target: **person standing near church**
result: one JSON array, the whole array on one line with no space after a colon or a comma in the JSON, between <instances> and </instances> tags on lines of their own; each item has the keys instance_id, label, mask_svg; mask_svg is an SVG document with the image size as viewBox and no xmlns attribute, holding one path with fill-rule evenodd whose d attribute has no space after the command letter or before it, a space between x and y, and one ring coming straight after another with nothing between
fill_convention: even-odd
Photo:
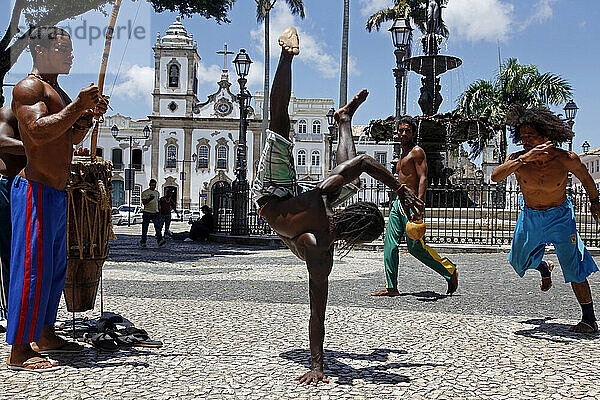
<instances>
[{"instance_id":1,"label":"person standing near church","mask_svg":"<svg viewBox=\"0 0 600 400\"><path fill-rule=\"evenodd\" d=\"M156 241L159 246L163 246L166 242L161 233L161 219L159 211L159 200L160 194L156 189L157 182L155 179L151 179L149 183L149 188L142 192L141 199L143 205L142 220L142 235L140 243L142 247L146 248L147 235L150 222L152 222L155 230Z\"/></svg>"}]
</instances>

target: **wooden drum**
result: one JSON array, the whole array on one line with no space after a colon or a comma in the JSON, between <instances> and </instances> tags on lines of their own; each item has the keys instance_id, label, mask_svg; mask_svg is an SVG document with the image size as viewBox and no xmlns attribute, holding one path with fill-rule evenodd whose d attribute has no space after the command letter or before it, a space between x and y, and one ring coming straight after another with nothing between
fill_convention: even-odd
<instances>
[{"instance_id":1,"label":"wooden drum","mask_svg":"<svg viewBox=\"0 0 600 400\"><path fill-rule=\"evenodd\" d=\"M102 161L91 162L89 157L79 157L75 156L72 164L70 177L67 187L67 241L68 261L64 293L68 311L79 312L93 309L101 277L102 267L109 250L109 239L114 237L111 223L112 163Z\"/></svg>"}]
</instances>

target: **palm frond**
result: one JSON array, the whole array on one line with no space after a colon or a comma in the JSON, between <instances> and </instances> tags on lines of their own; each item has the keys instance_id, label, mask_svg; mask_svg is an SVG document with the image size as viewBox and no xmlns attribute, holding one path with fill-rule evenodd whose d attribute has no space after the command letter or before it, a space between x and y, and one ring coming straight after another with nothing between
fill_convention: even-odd
<instances>
[{"instance_id":1,"label":"palm frond","mask_svg":"<svg viewBox=\"0 0 600 400\"><path fill-rule=\"evenodd\" d=\"M287 3L292 15L297 15L302 19L306 18L305 17L304 7L303 4L303 0L286 0Z\"/></svg>"},{"instance_id":2,"label":"palm frond","mask_svg":"<svg viewBox=\"0 0 600 400\"><path fill-rule=\"evenodd\" d=\"M388 8L376 12L367 20L366 27L367 31L371 32L374 27L378 32L382 23L395 20L395 19L403 17L404 13L399 11L397 8Z\"/></svg>"}]
</instances>

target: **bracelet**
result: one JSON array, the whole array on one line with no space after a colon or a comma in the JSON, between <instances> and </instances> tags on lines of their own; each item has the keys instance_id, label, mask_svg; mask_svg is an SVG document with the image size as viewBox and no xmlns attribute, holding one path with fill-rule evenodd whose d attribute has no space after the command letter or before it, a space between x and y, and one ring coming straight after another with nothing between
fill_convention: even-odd
<instances>
[{"instance_id":1,"label":"bracelet","mask_svg":"<svg viewBox=\"0 0 600 400\"><path fill-rule=\"evenodd\" d=\"M400 187L393 191L397 194L399 194L399 191L406 186L408 185L406 184L401 184Z\"/></svg>"},{"instance_id":2,"label":"bracelet","mask_svg":"<svg viewBox=\"0 0 600 400\"><path fill-rule=\"evenodd\" d=\"M596 199L590 199L590 202L592 206L600 204L600 198L598 197L594 198Z\"/></svg>"}]
</instances>

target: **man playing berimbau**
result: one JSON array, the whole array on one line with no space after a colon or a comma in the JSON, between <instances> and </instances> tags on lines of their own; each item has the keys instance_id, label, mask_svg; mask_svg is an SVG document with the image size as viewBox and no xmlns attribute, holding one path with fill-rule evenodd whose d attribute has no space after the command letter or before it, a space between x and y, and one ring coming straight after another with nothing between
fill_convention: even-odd
<instances>
[{"instance_id":1,"label":"man playing berimbau","mask_svg":"<svg viewBox=\"0 0 600 400\"><path fill-rule=\"evenodd\" d=\"M289 141L290 123L288 108L291 92L291 66L293 57L299 53L298 37L295 28L287 28L278 40L282 50L271 93L270 125L266 142L258 168L258 173L252 189L254 199L260 209L259 213L277 233L295 255L306 262L309 275L310 316L309 335L311 358L311 370L298 378L299 383L308 384L327 380L323 371L324 322L328 289L328 279L333 263L333 248L336 240L343 240L346 250L357 244L375 241L383 232L385 220L375 204L363 202L353 204L340 211L334 211L334 207L349 199L358 189L360 175L365 172L397 192L406 213L411 206L416 213L423 204L405 185L400 184L387 169L371 157L364 155L357 156L352 136L351 119L358 106L366 99L368 92L363 90L334 115L339 127L339 143L336 155L337 165L327 178L308 190L301 192L296 181L293 152L293 144Z\"/></svg>"},{"instance_id":2,"label":"man playing berimbau","mask_svg":"<svg viewBox=\"0 0 600 400\"><path fill-rule=\"evenodd\" d=\"M6 339L12 346L7 362L10 369L42 372L57 369L57 364L42 355L60 352L78 352L82 350L82 346L59 337L55 334L54 324L66 274L66 194L64 190L69 176L73 152L73 144L81 142L92 124L93 113L102 114L106 111L108 100L100 101L99 88L93 84L81 90L74 102L60 87L57 80L59 74L69 74L73 59L71 38L67 32L57 27L37 27L30 33L29 47L33 60L33 71L15 86L13 93L12 108L25 149L27 164L13 181L11 191L12 237L11 270L7 332Z\"/></svg>"},{"instance_id":3,"label":"man playing berimbau","mask_svg":"<svg viewBox=\"0 0 600 400\"><path fill-rule=\"evenodd\" d=\"M590 198L592 215L597 222L600 217L600 207L598 190L586 167L575 153L554 147L553 143L560 143L572 138L573 133L559 118L546 109L525 109L518 105L514 105L507 114L507 125L514 127L513 138L514 144L523 144L523 150L509 155L506 161L493 172L492 181L499 182L514 173L519 183L525 203L517 221L509 261L517 273L522 277L528 269L537 269L542 275L541 290L546 291L552 286L551 273L553 267L552 263L543 259L546 244L553 243L561 266L565 281L570 283L582 310L582 320L571 330L580 333L592 333L598 330L593 308L591 293L587 277L598 269L577 231L574 208L567 194L568 174L573 173L581 182Z\"/></svg>"}]
</instances>

